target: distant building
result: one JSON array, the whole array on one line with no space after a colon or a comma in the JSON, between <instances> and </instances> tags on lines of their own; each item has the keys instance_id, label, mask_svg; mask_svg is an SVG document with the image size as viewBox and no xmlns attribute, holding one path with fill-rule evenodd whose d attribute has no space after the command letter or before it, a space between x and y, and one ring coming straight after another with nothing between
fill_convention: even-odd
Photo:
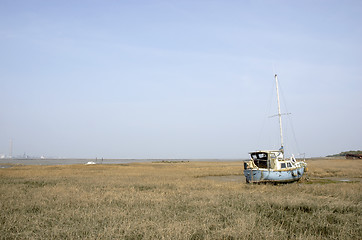
<instances>
[{"instance_id":1,"label":"distant building","mask_svg":"<svg viewBox=\"0 0 362 240\"><path fill-rule=\"evenodd\" d=\"M348 153L347 155L346 153L346 159L362 159L362 154L352 154Z\"/></svg>"}]
</instances>

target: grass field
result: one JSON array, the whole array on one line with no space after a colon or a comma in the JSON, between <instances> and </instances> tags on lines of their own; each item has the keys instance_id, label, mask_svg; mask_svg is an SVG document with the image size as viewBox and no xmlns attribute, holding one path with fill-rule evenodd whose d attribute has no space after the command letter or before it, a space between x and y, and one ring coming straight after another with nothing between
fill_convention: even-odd
<instances>
[{"instance_id":1,"label":"grass field","mask_svg":"<svg viewBox=\"0 0 362 240\"><path fill-rule=\"evenodd\" d=\"M170 162L140 163L117 165L22 166L0 169L0 239L361 239L362 234L361 219L362 206L361 197L362 160L308 160L308 181L279 185L248 185L241 181L215 181L206 176L229 176L242 174L242 162ZM342 182L332 178L352 178L354 181Z\"/></svg>"}]
</instances>

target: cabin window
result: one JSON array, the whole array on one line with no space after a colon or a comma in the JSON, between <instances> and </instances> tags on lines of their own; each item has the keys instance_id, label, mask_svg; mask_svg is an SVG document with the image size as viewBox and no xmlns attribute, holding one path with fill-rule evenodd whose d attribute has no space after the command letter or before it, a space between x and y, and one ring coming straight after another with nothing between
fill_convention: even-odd
<instances>
[{"instance_id":1,"label":"cabin window","mask_svg":"<svg viewBox=\"0 0 362 240\"><path fill-rule=\"evenodd\" d=\"M265 153L259 153L258 156L259 160L260 159L266 160L267 158L267 154Z\"/></svg>"},{"instance_id":2,"label":"cabin window","mask_svg":"<svg viewBox=\"0 0 362 240\"><path fill-rule=\"evenodd\" d=\"M281 163L281 168L286 168L286 164L285 163Z\"/></svg>"},{"instance_id":3,"label":"cabin window","mask_svg":"<svg viewBox=\"0 0 362 240\"><path fill-rule=\"evenodd\" d=\"M259 152L255 153L252 153L251 156L253 160L259 159L257 160L267 160L268 158L268 154L263 152L259 153Z\"/></svg>"},{"instance_id":4,"label":"cabin window","mask_svg":"<svg viewBox=\"0 0 362 240\"><path fill-rule=\"evenodd\" d=\"M275 158L277 156L273 153L271 153L270 156L271 158Z\"/></svg>"},{"instance_id":5,"label":"cabin window","mask_svg":"<svg viewBox=\"0 0 362 240\"><path fill-rule=\"evenodd\" d=\"M251 153L251 157L253 160L255 164L258 168L268 168L268 153L264 152L253 152L255 153Z\"/></svg>"},{"instance_id":6,"label":"cabin window","mask_svg":"<svg viewBox=\"0 0 362 240\"><path fill-rule=\"evenodd\" d=\"M291 163L288 162L287 165L287 167L292 167Z\"/></svg>"},{"instance_id":7,"label":"cabin window","mask_svg":"<svg viewBox=\"0 0 362 240\"><path fill-rule=\"evenodd\" d=\"M267 160L254 160L255 165L259 168L268 168L267 164Z\"/></svg>"}]
</instances>

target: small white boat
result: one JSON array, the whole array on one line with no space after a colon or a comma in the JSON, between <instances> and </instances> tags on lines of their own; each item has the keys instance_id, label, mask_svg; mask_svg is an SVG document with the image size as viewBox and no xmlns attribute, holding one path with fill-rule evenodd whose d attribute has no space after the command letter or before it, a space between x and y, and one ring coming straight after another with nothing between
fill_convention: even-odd
<instances>
[{"instance_id":1,"label":"small white boat","mask_svg":"<svg viewBox=\"0 0 362 240\"><path fill-rule=\"evenodd\" d=\"M246 178L246 183L260 183L265 182L284 183L298 181L303 175L306 169L307 164L303 161L297 161L294 157L294 155L288 159L284 158L284 148L282 128L282 121L280 108L279 93L277 75L275 74L276 87L277 91L278 109L278 113L279 121L281 144L281 148L278 150L262 150L251 152L249 153L251 157L249 161L244 161L244 174Z\"/></svg>"},{"instance_id":2,"label":"small white boat","mask_svg":"<svg viewBox=\"0 0 362 240\"><path fill-rule=\"evenodd\" d=\"M84 165L92 165L97 164L95 162L91 161L88 162Z\"/></svg>"}]
</instances>

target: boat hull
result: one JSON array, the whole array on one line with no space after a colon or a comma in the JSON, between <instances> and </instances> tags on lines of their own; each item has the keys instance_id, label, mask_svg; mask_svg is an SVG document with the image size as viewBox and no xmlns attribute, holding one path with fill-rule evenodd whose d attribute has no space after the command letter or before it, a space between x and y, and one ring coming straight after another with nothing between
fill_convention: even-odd
<instances>
[{"instance_id":1,"label":"boat hull","mask_svg":"<svg viewBox=\"0 0 362 240\"><path fill-rule=\"evenodd\" d=\"M284 183L298 181L303 175L305 171L305 167L303 166L301 167L286 170L282 170L254 169L246 169L244 170L244 174L246 178L246 182L249 183L261 183L265 182L280 183Z\"/></svg>"}]
</instances>

